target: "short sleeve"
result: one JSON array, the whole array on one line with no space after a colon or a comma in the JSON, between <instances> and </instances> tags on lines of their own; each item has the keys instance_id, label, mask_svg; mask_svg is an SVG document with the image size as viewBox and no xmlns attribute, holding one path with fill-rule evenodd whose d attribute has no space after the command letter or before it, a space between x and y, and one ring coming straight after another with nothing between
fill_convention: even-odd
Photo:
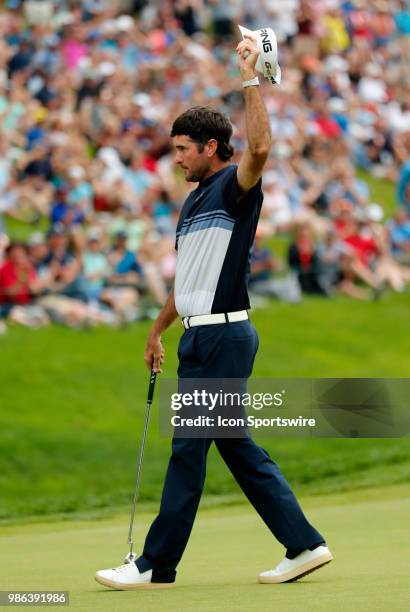
<instances>
[{"instance_id":1,"label":"short sleeve","mask_svg":"<svg viewBox=\"0 0 410 612\"><path fill-rule=\"evenodd\" d=\"M260 178L254 187L252 187L248 192L243 193L238 183L237 174L237 167L234 167L223 189L223 204L225 209L234 219L246 215L251 215L256 209L259 210L263 199L262 186L262 179Z\"/></svg>"}]
</instances>

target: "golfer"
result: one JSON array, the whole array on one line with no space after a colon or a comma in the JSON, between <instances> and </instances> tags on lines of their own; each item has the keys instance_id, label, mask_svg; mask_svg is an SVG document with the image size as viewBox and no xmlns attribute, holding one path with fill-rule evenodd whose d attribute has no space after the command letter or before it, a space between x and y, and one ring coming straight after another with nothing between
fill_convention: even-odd
<instances>
[{"instance_id":1,"label":"golfer","mask_svg":"<svg viewBox=\"0 0 410 612\"><path fill-rule=\"evenodd\" d=\"M270 121L261 96L255 68L259 53L255 42L245 39L237 47L244 94L248 142L238 166L229 163L234 151L230 143L233 128L226 116L210 108L197 107L189 109L176 119L171 130L176 152L176 163L183 169L186 181L198 183L185 202L178 223L176 245L178 255L175 284L149 335L145 351L145 363L159 373L165 356L160 336L177 317L181 317L185 330L179 343L179 378L214 378L247 379L251 374L258 345L257 333L248 318L249 301L246 286L248 262L262 204L261 175L271 147ZM142 554L135 561L116 568L97 572L96 580L107 587L124 590L170 586L176 579L176 568L187 545L204 485L207 455L212 438L174 438L171 456L165 480L159 513L149 529ZM264 583L280 583L293 581L331 561L332 557L323 537L307 520L282 473L266 452L248 436L240 438L214 438L218 450L245 494L272 533L286 549L286 555L276 568L259 574L258 581Z\"/></svg>"}]
</instances>

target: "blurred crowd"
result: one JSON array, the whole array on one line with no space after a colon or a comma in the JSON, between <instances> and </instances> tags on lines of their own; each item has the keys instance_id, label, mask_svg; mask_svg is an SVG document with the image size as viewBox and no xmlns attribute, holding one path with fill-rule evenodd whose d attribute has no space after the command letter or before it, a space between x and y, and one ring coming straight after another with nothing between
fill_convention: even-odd
<instances>
[{"instance_id":1,"label":"blurred crowd","mask_svg":"<svg viewBox=\"0 0 410 612\"><path fill-rule=\"evenodd\" d=\"M271 120L274 145L262 179L265 198L251 263L250 290L254 296L272 296L296 303L305 292L330 296L339 291L358 299L376 299L386 287L402 292L410 280L410 0L280 0L224 0L129 1L125 0L7 0L0 15L0 318L36 328L52 321L74 326L99 324L120 325L152 315L164 304L175 273L174 233L180 207L193 185L186 182L174 165L169 132L173 119L191 105L211 105L227 113L234 126L235 164L246 145L244 105L235 49L239 37L238 24L251 28L271 26L277 34L283 78L280 88L263 83L263 95ZM394 183L397 207L386 217L386 201L373 202L364 175ZM266 245L275 234L286 242L283 260L278 259ZM27 240L15 241L23 232Z\"/></svg>"}]
</instances>

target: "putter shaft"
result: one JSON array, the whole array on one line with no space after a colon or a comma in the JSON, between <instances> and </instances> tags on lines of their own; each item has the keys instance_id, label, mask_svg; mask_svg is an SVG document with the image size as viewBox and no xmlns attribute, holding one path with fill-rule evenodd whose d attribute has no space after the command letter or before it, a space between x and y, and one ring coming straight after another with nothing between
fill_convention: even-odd
<instances>
[{"instance_id":1,"label":"putter shaft","mask_svg":"<svg viewBox=\"0 0 410 612\"><path fill-rule=\"evenodd\" d=\"M135 514L139 491L144 454L151 407L153 400L156 378L156 372L151 368L146 409L144 426L139 455L137 463L135 483L133 499L128 536L128 540L127 541L130 546L130 550L128 558L132 557L133 553L133 538L132 538Z\"/></svg>"}]
</instances>

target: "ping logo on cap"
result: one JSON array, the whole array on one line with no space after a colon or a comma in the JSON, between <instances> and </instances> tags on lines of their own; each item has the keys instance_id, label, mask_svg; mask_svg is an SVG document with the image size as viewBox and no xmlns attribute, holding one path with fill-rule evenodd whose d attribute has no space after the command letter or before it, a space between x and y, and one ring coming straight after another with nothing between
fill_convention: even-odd
<instances>
[{"instance_id":1,"label":"ping logo on cap","mask_svg":"<svg viewBox=\"0 0 410 612\"><path fill-rule=\"evenodd\" d=\"M270 43L270 39L269 34L266 29L261 29L260 31L263 48L264 52L267 53L272 52L273 48L272 49L272 44ZM270 66L269 62L265 62L265 67L268 63Z\"/></svg>"},{"instance_id":2,"label":"ping logo on cap","mask_svg":"<svg viewBox=\"0 0 410 612\"><path fill-rule=\"evenodd\" d=\"M274 31L270 28L265 27L255 31L252 31L240 25L238 25L243 39L248 38L256 42L259 52L259 56L255 66L256 70L262 73L265 77L273 85L280 84L281 80L281 70L278 61L278 53L276 37Z\"/></svg>"}]
</instances>

